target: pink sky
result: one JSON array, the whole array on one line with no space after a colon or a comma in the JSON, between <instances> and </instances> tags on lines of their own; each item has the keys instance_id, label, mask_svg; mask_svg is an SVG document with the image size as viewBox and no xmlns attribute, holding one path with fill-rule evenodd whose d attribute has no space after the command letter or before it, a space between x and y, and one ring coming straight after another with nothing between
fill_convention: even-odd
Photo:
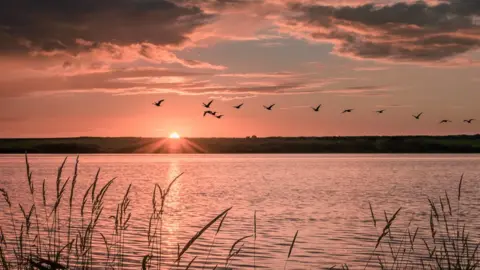
<instances>
[{"instance_id":1,"label":"pink sky","mask_svg":"<svg viewBox=\"0 0 480 270\"><path fill-rule=\"evenodd\" d=\"M136 136L163 137L175 131L188 137L295 136L445 134L480 134L480 121L466 124L463 119L480 118L480 2L473 0L451 0L426 2L378 0L311 1L263 0L183 0L179 1L151 0L80 1L66 0L61 3L39 5L35 0L0 1L0 137ZM203 117L203 103L213 99L212 109L225 116L220 120L210 116ZM151 102L165 98L161 107L154 107ZM264 110L263 105L276 103L272 111ZM424 112L421 120L415 120L411 115ZM340 114L346 108L355 108L351 114ZM239 111L231 107L240 103L246 103ZM453 120L448 124L438 124L441 119ZM323 104L318 113L310 107ZM379 109L387 109L383 115L375 114Z\"/></svg>"}]
</instances>

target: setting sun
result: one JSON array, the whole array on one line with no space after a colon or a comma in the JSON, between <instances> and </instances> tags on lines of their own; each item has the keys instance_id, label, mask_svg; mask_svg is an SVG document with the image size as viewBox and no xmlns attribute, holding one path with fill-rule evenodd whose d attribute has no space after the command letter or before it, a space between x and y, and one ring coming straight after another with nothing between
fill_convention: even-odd
<instances>
[{"instance_id":1,"label":"setting sun","mask_svg":"<svg viewBox=\"0 0 480 270\"><path fill-rule=\"evenodd\" d=\"M180 135L176 132L174 132L170 134L169 137L171 139L180 139Z\"/></svg>"}]
</instances>

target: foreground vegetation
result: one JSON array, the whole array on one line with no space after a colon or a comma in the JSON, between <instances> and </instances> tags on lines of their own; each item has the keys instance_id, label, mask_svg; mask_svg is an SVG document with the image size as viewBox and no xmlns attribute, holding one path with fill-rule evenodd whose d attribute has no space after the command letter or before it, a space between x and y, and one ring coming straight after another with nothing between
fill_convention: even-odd
<instances>
[{"instance_id":1,"label":"foreground vegetation","mask_svg":"<svg viewBox=\"0 0 480 270\"><path fill-rule=\"evenodd\" d=\"M361 137L279 137L257 138L253 137L243 138L194 138L182 139L178 141L166 139L152 138L101 138L89 137L54 139L0 139L0 153L48 153L68 153L72 154L83 153L168 153L172 152L189 153L480 153L480 135L460 135L456 136L383 136Z\"/></svg>"},{"instance_id":2,"label":"foreground vegetation","mask_svg":"<svg viewBox=\"0 0 480 270\"><path fill-rule=\"evenodd\" d=\"M2 269L91 269L95 268L110 269L121 269L125 267L125 257L132 254L126 249L125 235L129 228L132 218L130 185L116 206L114 213L105 213L104 197L114 183L114 179L99 187L99 170L88 189L81 192L81 204L76 206L74 199L77 189L78 165L79 161L77 157L72 177L65 178L63 174L66 160L59 166L55 186L55 195L48 194L45 182L39 187L35 186L27 155L25 156L26 168L26 180L28 184L28 195L31 199L30 205L25 205L26 198L17 206L13 204L7 190L0 188L0 192L4 200L2 210L9 220L2 220L0 231L0 264ZM449 196L447 192L436 200L428 199L430 214L427 221L430 227L420 228L411 228L410 224L402 230L397 230L397 221L402 212L402 208L398 209L391 215L384 211L382 215L376 214L371 204L370 209L372 228L378 232L378 237L369 252L369 259L365 264L365 269L477 269L480 261L478 254L479 242L477 236L469 233L461 207L463 175L454 198ZM210 255L215 253L215 241L217 234L221 233L222 225L231 207L216 216L205 225L187 242L178 246L177 254L173 260L163 257L162 237L166 212L166 203L171 189L181 174L164 187L154 184L147 237L144 241L149 250L138 259L138 264L134 269L207 269L206 264ZM255 268L255 244L257 236L256 212L253 219L253 231L233 243L222 264L214 266L213 269L230 269L232 261L242 253L245 241L252 240L254 249L251 268ZM191 248L208 229L215 232L206 258L184 260ZM298 230L286 251L284 268L288 269L288 261L294 254L297 237L302 237ZM100 221L107 218L113 219L110 235L106 235L98 228ZM336 266L326 266L327 269L350 269L346 263ZM94 239L102 238L104 248L94 244ZM94 260L94 254L102 254L103 260L99 262ZM74 222L73 216L80 216L80 225ZM9 222L9 231L4 230ZM16 216L22 216L23 220L18 220Z\"/></svg>"}]
</instances>

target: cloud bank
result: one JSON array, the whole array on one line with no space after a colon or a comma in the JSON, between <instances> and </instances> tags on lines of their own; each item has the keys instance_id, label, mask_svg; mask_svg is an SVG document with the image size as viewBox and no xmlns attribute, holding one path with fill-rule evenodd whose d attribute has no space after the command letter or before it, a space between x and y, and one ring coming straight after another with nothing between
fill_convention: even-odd
<instances>
[{"instance_id":1,"label":"cloud bank","mask_svg":"<svg viewBox=\"0 0 480 270\"><path fill-rule=\"evenodd\" d=\"M69 91L99 91L125 94L169 92L184 94L236 95L315 93L320 90L328 81L303 77L293 72L253 72L222 71L232 67L193 59L181 58L179 52L197 46L209 46L213 43L225 41L233 42L260 41L264 44L278 44L279 37L284 43L288 37L333 44L333 53L339 56L357 59L366 59L394 63L420 63L427 66L465 66L479 64L465 56L480 48L480 0L442 0L422 2L378 0L313 1L305 0L119 0L53 0L49 1L29 0L0 0L0 70L6 74L2 79L0 96L12 97L30 93ZM379 93L381 89L339 89L335 93L354 94ZM119 64L153 68L149 70L120 71L114 68ZM357 71L377 71L387 69L375 66L370 68L358 68ZM191 69L209 70L209 75L188 71ZM20 74L13 73L19 65L26 67ZM24 82L29 75L32 79Z\"/></svg>"},{"instance_id":2,"label":"cloud bank","mask_svg":"<svg viewBox=\"0 0 480 270\"><path fill-rule=\"evenodd\" d=\"M291 4L289 8L293 13L283 25L284 30L314 41L328 42L334 44L334 53L340 55L354 58L414 62L430 62L443 60L480 48L480 1L474 0L451 0L432 5L424 2L406 3L401 2L388 5L375 5L371 3L357 6L335 6L300 3Z\"/></svg>"},{"instance_id":3,"label":"cloud bank","mask_svg":"<svg viewBox=\"0 0 480 270\"><path fill-rule=\"evenodd\" d=\"M119 46L147 43L158 45L180 45L195 28L208 22L209 16L196 7L184 7L165 0L148 0L144 1L124 0L84 0L80 1L72 0L37 1L33 0L0 0L0 23L2 27L0 47L1 52L19 52L26 49L35 49L46 52L61 51L67 51L74 54L86 50L98 48L103 44L113 43Z\"/></svg>"},{"instance_id":4,"label":"cloud bank","mask_svg":"<svg viewBox=\"0 0 480 270\"><path fill-rule=\"evenodd\" d=\"M172 51L186 45L195 47L195 41L216 37L216 41L223 39L235 40L268 39L275 36L259 34L257 30L275 26L279 31L295 37L334 44L334 54L355 58L395 61L427 62L443 60L480 48L480 0L449 0L429 2L355 1L340 1L232 0L184 0L178 1L156 0L82 0L56 0L48 1L26 0L0 0L0 54L31 54L45 56L64 54L77 57L88 52L98 59L129 60L140 58L159 62L176 63L189 67L221 69L226 67L190 60L178 59Z\"/></svg>"}]
</instances>

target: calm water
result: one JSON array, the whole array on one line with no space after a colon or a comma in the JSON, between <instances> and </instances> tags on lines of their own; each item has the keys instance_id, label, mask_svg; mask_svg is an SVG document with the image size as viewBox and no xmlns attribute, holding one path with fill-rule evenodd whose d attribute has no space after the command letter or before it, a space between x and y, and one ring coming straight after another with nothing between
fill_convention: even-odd
<instances>
[{"instance_id":1,"label":"calm water","mask_svg":"<svg viewBox=\"0 0 480 270\"><path fill-rule=\"evenodd\" d=\"M428 226L429 209L426 196L435 198L447 191L455 198L460 174L465 173L463 188L464 208L473 219L471 224L474 230L480 229L480 184L480 155L82 155L80 159L79 176L77 186L80 194L75 199L78 206L81 202L81 197L93 179L97 169L101 168L100 178L102 184L117 176L115 183L107 193L104 213L99 230L110 234L114 225L109 217L131 182L132 220L125 239L128 266L138 270L142 258L147 252L146 237L154 184L165 187L170 180L180 173L185 173L173 187L167 203L163 242L165 260L171 260L175 256L178 243L182 247L200 228L225 209L233 206L219 234L207 265L211 268L217 264L222 265L231 246L236 239L253 234L253 214L257 212L256 265L271 269L282 269L294 234L299 229L298 239L288 264L288 269L318 269L347 263L353 266L363 266L368 258L367 253L373 249L379 230L372 225L368 204L370 200L377 215L383 215L383 209L391 215L400 206L404 207L398 224L405 224L411 220L414 226ZM29 206L24 160L24 156L10 155L0 155L0 187L7 189L15 205ZM42 180L46 178L47 194L54 195L57 169L64 157L59 155L31 155L30 159L35 184L40 190ZM215 228L209 231L188 252L185 260L198 256L193 268L201 269L213 237ZM253 238L245 241L242 251L232 264L235 269L253 264ZM3 210L0 224L6 233L11 233L11 226L8 222L4 201L0 205ZM75 157L69 156L63 180L72 175ZM103 242L98 239L96 256L102 258Z\"/></svg>"}]
</instances>

